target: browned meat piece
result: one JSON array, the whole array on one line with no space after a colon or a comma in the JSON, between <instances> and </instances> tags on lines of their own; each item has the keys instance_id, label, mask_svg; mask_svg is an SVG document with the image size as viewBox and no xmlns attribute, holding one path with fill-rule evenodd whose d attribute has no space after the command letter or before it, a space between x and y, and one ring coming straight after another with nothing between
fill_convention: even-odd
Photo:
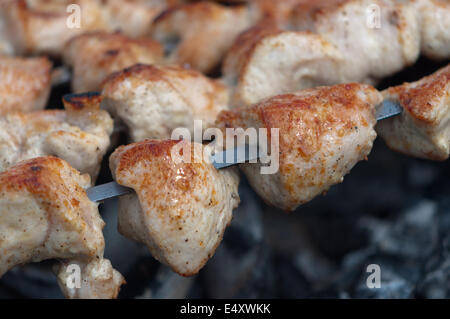
<instances>
[{"instance_id":1,"label":"browned meat piece","mask_svg":"<svg viewBox=\"0 0 450 319\"><path fill-rule=\"evenodd\" d=\"M4 19L3 33L7 38L5 41L11 52L18 55L25 54L49 54L55 56L61 55L63 47L66 41L75 36L90 30L108 30L107 20L104 15L101 4L101 0L7 0L0 4L0 14ZM74 27L69 23L74 22L69 16L74 13L67 12L67 7L72 4L78 5L81 9L80 22L80 27Z\"/></svg>"},{"instance_id":2,"label":"browned meat piece","mask_svg":"<svg viewBox=\"0 0 450 319\"><path fill-rule=\"evenodd\" d=\"M155 39L163 43L169 53L168 62L181 65L185 64L206 73L212 70L218 65L238 34L248 28L251 24L247 8L243 6L231 7L227 7L211 2L200 2L179 6L164 12L154 21L152 33Z\"/></svg>"},{"instance_id":3,"label":"browned meat piece","mask_svg":"<svg viewBox=\"0 0 450 319\"><path fill-rule=\"evenodd\" d=\"M110 157L110 167L115 180L120 184L134 189L136 193L120 197L119 203L118 226L120 233L129 238L146 244L153 256L160 261L168 265L176 272L184 276L195 275L212 256L222 239L223 234L232 217L232 211L239 204L238 186L239 178L233 169L218 170L209 162L195 155L194 147L209 154L211 149L204 150L202 144L190 144L190 142L169 140L164 141L146 140L146 141L119 147ZM190 163L185 161L177 162L178 154L191 159ZM191 151L191 156L184 152Z\"/></svg>"},{"instance_id":4,"label":"browned meat piece","mask_svg":"<svg viewBox=\"0 0 450 319\"><path fill-rule=\"evenodd\" d=\"M273 174L261 174L261 163L256 164L248 163L239 165L254 189L267 203L283 209L292 211L300 205L309 201L319 194L328 190L332 185L342 182L344 177L358 161L366 158L370 152L376 135L374 128L376 122L375 115L375 106L381 102L382 98L380 93L371 86L359 84L343 84L330 87L321 87L273 97L262 101L250 107L245 107L222 112L217 121L222 128L258 128L279 129L279 138L278 149L272 150L279 153L279 170Z\"/></svg>"},{"instance_id":5,"label":"browned meat piece","mask_svg":"<svg viewBox=\"0 0 450 319\"><path fill-rule=\"evenodd\" d=\"M444 160L448 159L450 151L450 64L448 66L416 82L408 83L395 87L390 88L382 92L385 98L397 102L403 107L404 111L401 116L395 117L390 119L384 120L377 125L377 131L390 148L409 155L427 159L438 160Z\"/></svg>"},{"instance_id":6,"label":"browned meat piece","mask_svg":"<svg viewBox=\"0 0 450 319\"><path fill-rule=\"evenodd\" d=\"M95 91L100 89L100 84L108 75L112 73L133 65L137 63L152 64L161 62L163 57L163 50L160 44L148 38L142 38L136 39L127 37L118 33L105 33L98 32L94 33L86 33L76 37L69 41L64 50L64 59L67 64L73 67L72 89L76 92Z\"/></svg>"},{"instance_id":7,"label":"browned meat piece","mask_svg":"<svg viewBox=\"0 0 450 319\"><path fill-rule=\"evenodd\" d=\"M446 0L415 0L416 7L421 19L421 47L422 53L428 57L435 59L446 59L450 58L450 1Z\"/></svg>"},{"instance_id":8,"label":"browned meat piece","mask_svg":"<svg viewBox=\"0 0 450 319\"><path fill-rule=\"evenodd\" d=\"M263 27L257 26L241 34L237 39L227 55L223 67L224 81L233 89L232 98L232 106L239 106L250 105L259 101L264 98L279 94L291 92L299 89L345 81L338 77L337 67L342 63L342 57L340 53L334 46L318 35L307 32L294 32L282 31L276 27Z\"/></svg>"},{"instance_id":9,"label":"browned meat piece","mask_svg":"<svg viewBox=\"0 0 450 319\"><path fill-rule=\"evenodd\" d=\"M90 179L88 175L82 175L63 160L53 157L40 157L18 163L0 174L0 276L15 266L54 258L63 259L67 264L76 263L92 271L83 272L83 292L79 295L68 295L68 297L97 298L115 298L123 281L122 275L112 268L108 260L103 259L104 241L102 230L104 223L99 214L97 205L89 200L84 189L90 186ZM66 282L60 281L63 291L67 289ZM98 273L98 267L102 267L102 277Z\"/></svg>"},{"instance_id":10,"label":"browned meat piece","mask_svg":"<svg viewBox=\"0 0 450 319\"><path fill-rule=\"evenodd\" d=\"M147 138L154 138L169 139L173 130L179 127L189 128L193 137L194 120L202 120L204 128L211 126L214 122L218 113L222 110L227 109L228 97L228 92L225 86L214 80L207 78L199 72L178 67L164 67L137 65L110 76L105 82L103 92L104 99L101 106L111 112L111 114L125 123L129 130L132 141L141 141Z\"/></svg>"},{"instance_id":11,"label":"browned meat piece","mask_svg":"<svg viewBox=\"0 0 450 319\"><path fill-rule=\"evenodd\" d=\"M321 35L328 41L336 46L346 57L340 71L344 74L345 81L363 81L376 80L394 73L415 62L419 54L420 48L420 24L416 10L412 3L388 0L336 0L332 1L307 1L296 8L292 18L296 28L303 31L307 30L315 32ZM378 26L375 19L377 12L368 11L375 6L379 9L380 17ZM374 18L370 19L371 14Z\"/></svg>"},{"instance_id":12,"label":"browned meat piece","mask_svg":"<svg viewBox=\"0 0 450 319\"><path fill-rule=\"evenodd\" d=\"M55 155L67 161L74 167L84 173L89 173L94 181L97 176L102 158L106 152L110 142L109 138L113 128L113 121L107 112L99 109L101 97L96 95L71 96L64 100L66 111L60 110L48 110L25 113L12 113L0 118L0 172L20 161L40 156Z\"/></svg>"},{"instance_id":13,"label":"browned meat piece","mask_svg":"<svg viewBox=\"0 0 450 319\"><path fill-rule=\"evenodd\" d=\"M43 109L47 102L51 86L51 73L52 63L46 58L19 58L0 56L0 115L4 115L10 112L15 111L28 112Z\"/></svg>"}]
</instances>

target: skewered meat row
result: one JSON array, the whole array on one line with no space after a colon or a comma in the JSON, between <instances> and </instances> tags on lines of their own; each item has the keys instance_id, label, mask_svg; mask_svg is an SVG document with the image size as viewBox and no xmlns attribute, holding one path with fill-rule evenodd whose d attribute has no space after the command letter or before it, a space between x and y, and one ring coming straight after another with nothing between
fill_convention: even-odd
<instances>
[{"instance_id":1,"label":"skewered meat row","mask_svg":"<svg viewBox=\"0 0 450 319\"><path fill-rule=\"evenodd\" d=\"M211 147L185 141L181 142L182 149L178 141L156 141L148 140L118 148L110 159L111 170L118 183L133 188L136 192L120 199L119 212L119 231L129 238L145 243L156 258L169 265L177 272L183 275L194 275L213 254L231 217L232 210L239 202L237 191L238 177L232 169L218 171L204 158L195 162L195 147L209 155L212 151ZM262 175L248 164L242 164L241 168L248 177L252 186L269 203L285 209L293 209L296 205L306 202L336 183L359 161L369 154L376 134L373 128L375 124L375 105L381 103L382 95L369 85L357 84L346 84L306 90L267 99L251 107L226 111L219 115L218 123L226 127L253 127L280 128L280 171L274 175ZM103 271L109 262L81 263L76 258L70 262L79 262L89 281L85 283L82 290L67 290L66 295L74 297L100 295L107 291L113 296L121 282L121 277L112 271ZM61 267L60 280L63 284L67 278L67 262ZM191 150L190 163L182 162L185 149ZM173 159L178 154L182 161L178 162Z\"/></svg>"},{"instance_id":2,"label":"skewered meat row","mask_svg":"<svg viewBox=\"0 0 450 319\"><path fill-rule=\"evenodd\" d=\"M125 34L133 37L144 36L150 31L152 20L162 11L179 2L174 0L57 0L3 0L0 4L0 53L15 54L19 55L26 54L49 54L57 57L61 55L65 43L73 37L89 31L115 31L120 30ZM78 5L82 12L68 11L69 5ZM75 16L79 12L80 26L70 24L77 22Z\"/></svg>"},{"instance_id":3,"label":"skewered meat row","mask_svg":"<svg viewBox=\"0 0 450 319\"><path fill-rule=\"evenodd\" d=\"M448 159L450 151L450 64L435 73L416 82L408 83L398 86L389 88L382 92L385 99L393 100L398 103L403 107L404 111L401 116L390 119L380 122L377 126L377 132L385 141L390 148L408 155L433 160L444 160Z\"/></svg>"},{"instance_id":4,"label":"skewered meat row","mask_svg":"<svg viewBox=\"0 0 450 319\"><path fill-rule=\"evenodd\" d=\"M238 187L239 179L233 168L218 171L212 164L203 158L203 152L211 154L212 149L206 149L200 144L192 144L186 141L165 140L167 141L147 140L146 141L120 147L110 156L110 166L114 179L120 184L134 189L136 193L124 196L119 199L118 218L118 228L120 233L129 238L146 244L154 257L163 263L168 265L176 272L186 277L197 273L214 253L222 238L225 229L231 221L232 211L239 203ZM195 152L195 148L200 150L200 158ZM176 161L177 157L172 154L179 155L180 162Z\"/></svg>"},{"instance_id":5,"label":"skewered meat row","mask_svg":"<svg viewBox=\"0 0 450 319\"><path fill-rule=\"evenodd\" d=\"M0 118L0 171L4 170L18 162L27 159L40 156L52 155L57 156L67 161L74 167L83 173L88 173L94 182L98 174L102 158L110 144L110 135L113 129L113 121L107 112L100 109L101 96L95 95L82 95L76 96L72 95L64 99L65 110L46 110L27 113L11 113Z\"/></svg>"},{"instance_id":6,"label":"skewered meat row","mask_svg":"<svg viewBox=\"0 0 450 319\"><path fill-rule=\"evenodd\" d=\"M295 31L283 31L275 26L259 26L240 35L225 59L223 70L225 79L234 89L233 101L239 106L250 105L270 96L315 86L354 82L373 83L381 78L394 73L415 62L419 54L420 46L420 28L414 7L410 4L382 0L376 1L351 0L347 1L339 1L339 5L328 3L324 6L308 4L298 6L294 12ZM371 28L367 25L366 8L375 3L381 7L381 29Z\"/></svg>"},{"instance_id":7,"label":"skewered meat row","mask_svg":"<svg viewBox=\"0 0 450 319\"><path fill-rule=\"evenodd\" d=\"M373 112L375 100L379 99L378 93L372 91L372 88L367 86L365 89L361 89L347 88L347 90L353 92L343 98L338 98L337 104L341 103L344 107L346 105L345 100L343 103L343 99L355 100L359 101L357 107L354 108L359 111L355 111L346 113L338 112L334 109L321 106L326 99L327 93L323 93L323 97L319 94L312 99L315 100L319 100L322 98L322 101L316 102L319 106L315 105L313 106L320 110L316 115L311 112L311 114L302 111L299 116L301 125L305 123L311 123L312 127L314 127L313 132L318 133L328 130L332 131L336 130L338 133L334 135L329 132L325 139L328 143L328 139L332 139L336 142L340 137L343 140L342 147L347 149L351 156L343 158L346 162L340 166L336 166L338 172L334 175L335 172L331 173L331 169L326 171L333 176L327 176L327 174L322 174L322 168L317 176L312 176L311 180L312 182L308 185L305 183L300 185L294 183L293 186L282 182L286 180L289 180L290 176L296 174L290 174L292 167L304 168L304 163L310 160L309 156L304 157L302 152L309 149L313 149L316 142L308 143L304 144L302 140L297 153L303 155L303 163L297 162L292 164L288 162L288 168L279 173L280 175L276 178L276 182L282 181L277 185L286 186L287 192L281 190L282 198L280 201L274 201L272 202L266 198L267 201L275 205L277 205L285 209L291 209L297 203L295 202L302 194L302 186L310 192L308 194L313 197L315 193L320 193L323 189L327 189L330 185L326 184L333 184L337 182L339 175L343 175L359 160L370 152L371 145L373 140L370 140L373 135L373 124L369 121L373 118L369 115ZM152 232L153 227L158 223L153 219L149 218L148 225L148 229L143 229L142 225L138 224L136 216L141 217L144 221L144 217L148 216L148 207L152 205L148 200L146 208L141 201L144 196L149 194L149 189L145 187L143 182L131 176L132 173L141 172L141 167L147 165L148 160L154 160L148 158L148 152L142 161L146 164L142 164L136 169L134 166L126 172L120 172L123 174L122 179L125 182L133 183L135 189L139 189L141 191L141 195L135 195L134 200L131 200L122 205L122 209L125 210L125 208L131 207L135 208L134 214L128 214L127 210L123 215L123 224L126 225L122 231L129 237L146 243L150 248L157 258L168 264L180 274L190 275L198 271L204 264L210 256L214 253L215 247L220 242L220 238L215 238L211 235L212 241L209 236L205 239L212 244L206 246L206 247L203 251L195 245L183 245L181 240L184 235L189 235L195 232L189 228L186 232L178 233L178 238L175 234L175 240L162 247L157 244L155 248L155 242L166 244L166 238L161 235L161 233L156 232ZM89 279L83 283L83 290L65 290L66 295L74 297L101 296L112 296L117 295L118 289L122 281L122 277L113 271L109 261L103 259L92 261L87 261L82 258L77 258L70 261L70 263L76 262L82 266L84 276ZM277 117L279 115L282 121L284 115L271 113L276 113L276 109L281 105L278 104L283 104L283 108L285 107L284 103L291 103L295 106L298 102L309 110L310 106L306 107L304 103L304 99L309 99L308 93L306 92L294 93L289 96L280 96L272 98L271 100L280 99L274 102L276 106L269 105L268 107L264 106L260 106L253 114L246 110L241 114L236 117L244 117L238 120L244 123L251 123L252 127L257 123L264 123L261 125L266 125L266 120L271 118L272 115L274 119L274 122L278 121ZM352 131L345 131L342 133L342 129L339 129L339 125L343 125L343 127L348 129L352 123L364 126L366 122L366 126L361 136L352 135ZM61 283L64 283L67 278L67 274L66 269L69 263L69 262L66 262L61 265L59 279ZM444 105L448 105L448 101L445 99L446 95L439 95L440 101L435 105L433 105L434 109L445 110ZM220 234L226 226L226 223L222 221L217 221L212 218L210 218L209 224L215 224ZM128 226L131 220L135 221L136 229L140 227L140 235L137 235L130 231ZM222 188L229 191L223 191L225 199L230 197L229 189L233 183L224 182L218 184L226 184ZM260 183L260 189L262 189L261 193L264 193L264 186L268 184L266 179L262 178L259 181L260 176L256 176L257 184ZM432 140L439 144L442 140L442 130L438 132L432 132L429 134L438 135L439 133L439 140L433 136ZM350 141L362 142L362 146L357 144L356 150L350 146ZM328 94L335 96L335 95L340 96L339 90L333 87L333 92ZM442 145L437 145L439 157L445 150L442 151ZM207 206L203 211L205 215L211 213L211 209ZM168 227L163 230L171 229L170 228L173 224L171 219L169 223L162 225ZM232 207L227 207L222 209L225 210L231 216ZM321 161L321 154L314 158L319 164ZM125 160L129 160L128 156L135 156L126 151ZM334 148L330 146L331 150L326 149L329 153L326 154L334 153ZM178 253L178 255L173 253L175 248L181 248ZM231 192L231 198L237 199L232 194L237 194L237 190L235 192ZM206 237L200 237L199 243L203 243L205 238ZM193 265L189 266L182 264L186 261ZM273 195L269 192L263 195L269 197ZM301 201L307 201L311 199L305 198L300 198ZM297 114L295 108L289 114ZM432 86L442 88L442 80L440 85ZM312 174L316 173L315 169L311 169ZM445 79L448 83L448 76L440 79ZM291 159L296 156L289 157L287 154L286 158ZM327 167L323 162L321 168ZM357 112L365 113L363 115L359 114L359 118ZM306 132L302 136L306 135L311 132L304 131ZM195 256L191 261L189 258L190 256ZM409 90L412 88L409 87L402 90ZM449 91L446 86L443 91ZM68 288L62 284L62 289ZM198 200L198 196L192 196L197 200ZM441 110L438 115L444 114ZM309 121L308 116L314 119ZM431 82L436 83L436 81L426 81L425 82ZM422 86L428 88L429 84ZM213 180L212 178L208 178L207 181ZM188 221L189 225L195 224ZM163 176L163 180L168 177L167 176ZM322 182L316 182L322 178ZM293 115L294 120L298 118ZM320 124L316 121L318 117ZM317 150L311 152L316 154ZM291 95L295 97L291 100ZM297 95L302 96L297 99ZM441 125L439 125L439 129L442 129ZM357 91L359 93L354 93L353 91ZM365 91L365 93L361 93L360 91ZM291 105L285 108L289 109ZM325 122L330 120L329 124ZM447 157L448 155L448 146L447 148ZM175 209L176 213L180 211ZM199 238L194 236L195 240ZM316 90L324 89L325 88L320 88ZM266 103L264 100L261 104ZM308 98L305 98L304 94L308 97ZM366 101L362 103L360 100ZM365 105L365 107L361 107L361 105ZM324 117L325 121L321 121ZM292 126L288 126L290 130ZM246 171L244 167L242 171ZM210 176L206 172L205 175ZM207 194L204 198L208 198ZM270 114L270 117L265 115ZM345 117L346 114L350 116ZM339 152L341 149L337 148ZM337 161L342 160L338 158ZM320 141L319 144L324 142ZM351 97L353 95L357 97ZM365 95L365 98L361 97ZM350 103L348 104L352 105L354 104ZM340 118L344 116L344 119ZM291 121L291 118L287 119ZM293 137L293 134L289 135ZM155 141L149 141L154 143ZM292 143L288 145L292 146ZM116 164L112 164L113 167ZM237 188L237 182L235 186ZM278 194L274 193L274 194L279 196ZM199 204L196 201L195 204ZM220 207L218 209L222 211ZM344 134L344 136L339 135ZM156 142L158 144L161 142Z\"/></svg>"},{"instance_id":8,"label":"skewered meat row","mask_svg":"<svg viewBox=\"0 0 450 319\"><path fill-rule=\"evenodd\" d=\"M138 63L151 64L160 63L163 57L163 49L160 44L147 38L133 39L117 33L94 32L96 33L85 33L79 36L72 38L66 45L64 49L64 59L66 64L73 67L72 88L74 92L99 91L101 82L110 74Z\"/></svg>"},{"instance_id":9,"label":"skewered meat row","mask_svg":"<svg viewBox=\"0 0 450 319\"><path fill-rule=\"evenodd\" d=\"M60 286L67 297L96 298L115 298L124 279L119 273L113 269L110 262L102 257L105 244L102 232L104 223L99 214L97 205L89 200L85 191L91 184L88 174L82 175L63 160L53 157L40 157L21 162L0 174L0 276L16 265L56 258L63 259L66 265L75 263L83 267L82 278L82 289L71 291L64 280L67 276L64 265L60 270L59 279Z\"/></svg>"},{"instance_id":10,"label":"skewered meat row","mask_svg":"<svg viewBox=\"0 0 450 319\"><path fill-rule=\"evenodd\" d=\"M51 82L51 73L52 63L45 57L30 58L8 57L0 55L0 116L12 111L19 111L26 112L43 109L45 107L50 92Z\"/></svg>"},{"instance_id":11,"label":"skewered meat row","mask_svg":"<svg viewBox=\"0 0 450 319\"><path fill-rule=\"evenodd\" d=\"M193 135L194 125L194 119L203 120L204 128L212 126L219 112L228 108L228 92L226 87L219 82L208 78L199 72L173 66L161 67L142 65L136 65L112 75L105 80L102 93L103 97L102 108L108 110L112 115L125 123L129 130L132 141L141 141L147 138L169 139L173 130L179 127L188 128Z\"/></svg>"}]
</instances>

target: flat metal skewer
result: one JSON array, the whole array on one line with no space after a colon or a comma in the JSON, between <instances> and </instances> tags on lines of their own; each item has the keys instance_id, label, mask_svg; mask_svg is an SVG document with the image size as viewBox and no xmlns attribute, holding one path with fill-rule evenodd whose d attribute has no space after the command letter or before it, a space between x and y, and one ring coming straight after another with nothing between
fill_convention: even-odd
<instances>
[{"instance_id":1,"label":"flat metal skewer","mask_svg":"<svg viewBox=\"0 0 450 319\"><path fill-rule=\"evenodd\" d=\"M240 146L234 149L227 150L213 154L211 158L213 166L218 169L220 169L238 164L247 162L258 159L257 152L254 154L248 150L248 145ZM89 199L95 202L100 202L112 198L132 193L133 189L122 186L113 181L108 183L92 187L86 190ZM395 102L386 99L377 109L376 116L377 121L386 119L398 115L402 113L402 107ZM231 158L233 159L230 163L225 160Z\"/></svg>"}]
</instances>

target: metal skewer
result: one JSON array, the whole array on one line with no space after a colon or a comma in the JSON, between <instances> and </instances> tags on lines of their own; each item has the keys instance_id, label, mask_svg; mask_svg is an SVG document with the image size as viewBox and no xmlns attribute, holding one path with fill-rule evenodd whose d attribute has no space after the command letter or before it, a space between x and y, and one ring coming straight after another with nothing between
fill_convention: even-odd
<instances>
[{"instance_id":1,"label":"metal skewer","mask_svg":"<svg viewBox=\"0 0 450 319\"><path fill-rule=\"evenodd\" d=\"M215 153L211 158L213 166L218 169L220 169L238 164L256 160L257 158L247 151L247 146L240 146L235 149L227 150ZM86 190L89 199L95 202L99 202L104 200L131 193L134 191L130 188L122 186L113 181L108 183L92 187ZM385 100L376 111L376 117L377 121L386 119L398 115L402 113L402 107L395 102L389 100ZM232 162L227 162L223 159L229 159L232 158ZM231 157L228 153L232 152Z\"/></svg>"}]
</instances>

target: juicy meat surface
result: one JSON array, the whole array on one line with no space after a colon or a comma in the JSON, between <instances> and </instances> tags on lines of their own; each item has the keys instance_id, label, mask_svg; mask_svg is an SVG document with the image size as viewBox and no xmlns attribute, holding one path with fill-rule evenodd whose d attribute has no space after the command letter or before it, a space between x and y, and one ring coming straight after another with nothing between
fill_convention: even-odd
<instances>
[{"instance_id":1,"label":"juicy meat surface","mask_svg":"<svg viewBox=\"0 0 450 319\"><path fill-rule=\"evenodd\" d=\"M89 173L94 181L99 170L102 158L108 148L110 141L109 137L113 128L113 121L107 112L100 109L100 96L94 95L86 96L80 95L65 97L64 102L65 110L46 110L27 113L11 113L0 118L0 171L4 170L18 162L23 160L41 156L54 155L66 160L71 165L83 173Z\"/></svg>"},{"instance_id":2,"label":"juicy meat surface","mask_svg":"<svg viewBox=\"0 0 450 319\"><path fill-rule=\"evenodd\" d=\"M26 112L43 109L47 102L51 86L51 72L52 64L48 59L43 57L31 58L9 57L0 55L0 115L4 115L13 111L19 111Z\"/></svg>"},{"instance_id":3,"label":"juicy meat surface","mask_svg":"<svg viewBox=\"0 0 450 319\"><path fill-rule=\"evenodd\" d=\"M65 42L75 36L87 31L94 30L108 30L107 22L102 9L101 0L8 0L0 4L0 15L4 19L3 23L4 33L7 37L6 42L12 48L11 53L20 55L25 54L49 54L53 56L60 56L62 52ZM80 20L80 28L72 24L77 22L74 16L69 15L77 13L73 11L67 13L67 7L72 4L78 5L81 9Z\"/></svg>"},{"instance_id":4,"label":"juicy meat surface","mask_svg":"<svg viewBox=\"0 0 450 319\"><path fill-rule=\"evenodd\" d=\"M242 106L254 104L264 98L301 89L343 81L343 79L336 80L330 74L336 74L331 70L336 70L342 59L340 52L330 43L319 35L308 32L297 32L283 31L273 26L256 26L241 34L237 39L225 58L223 69L224 81L233 89L232 106Z\"/></svg>"},{"instance_id":5,"label":"juicy meat surface","mask_svg":"<svg viewBox=\"0 0 450 319\"><path fill-rule=\"evenodd\" d=\"M248 28L251 24L246 6L240 6L228 7L210 2L200 2L175 7L164 12L154 21L152 29L152 34L155 39L163 43L169 53L168 58L168 62L173 64L188 65L193 68L206 73L211 71L218 65L238 34Z\"/></svg>"},{"instance_id":6,"label":"juicy meat surface","mask_svg":"<svg viewBox=\"0 0 450 319\"><path fill-rule=\"evenodd\" d=\"M416 157L434 160L444 160L448 159L450 151L450 64L435 73L416 82L408 83L398 86L389 88L382 92L385 98L397 102L402 106L404 110L400 116L381 121L377 126L377 132L385 141L388 146L394 150Z\"/></svg>"},{"instance_id":7,"label":"juicy meat surface","mask_svg":"<svg viewBox=\"0 0 450 319\"><path fill-rule=\"evenodd\" d=\"M298 206L311 200L317 195L326 191L334 184L342 182L344 177L358 161L366 158L370 152L376 135L374 128L376 123L374 106L382 101L381 94L371 86L360 84L343 84L330 87L321 87L268 98L250 107L245 107L222 112L217 121L222 128L267 128L270 134L270 129L279 129L279 138L278 149L272 150L279 153L279 170L273 174L261 174L261 163L239 165L255 191L269 204L290 211L295 210Z\"/></svg>"},{"instance_id":8,"label":"juicy meat surface","mask_svg":"<svg viewBox=\"0 0 450 319\"><path fill-rule=\"evenodd\" d=\"M31 262L38 262L43 260L56 258L65 260L69 264L76 260L80 260L80 264L104 263L103 267L110 270L116 278L121 278L120 274L112 268L109 261L103 261L104 240L102 230L104 223L99 214L97 205L89 200L84 189L90 186L90 179L88 175L82 175L66 162L55 157L39 157L21 162L0 174L0 276L15 266ZM115 279L116 286L109 286L113 291L104 290L96 297L111 298L115 296L123 280ZM100 287L101 283L94 283L97 277L93 276L87 277L83 276L83 281L89 282L90 287Z\"/></svg>"},{"instance_id":9,"label":"juicy meat surface","mask_svg":"<svg viewBox=\"0 0 450 319\"><path fill-rule=\"evenodd\" d=\"M102 106L126 124L129 129L132 141L141 141L147 138L169 139L174 128L184 127L189 129L192 135L194 128L194 120L202 120L204 128L211 126L214 122L218 113L222 110L227 109L228 99L228 91L224 85L203 75L199 72L174 66L159 66L136 65L112 75L105 81L102 93L103 97Z\"/></svg>"},{"instance_id":10,"label":"juicy meat surface","mask_svg":"<svg viewBox=\"0 0 450 319\"><path fill-rule=\"evenodd\" d=\"M65 47L64 52L64 57L65 63L73 67L72 88L75 92L98 91L103 80L110 74L138 63L151 64L162 62L163 56L163 49L160 44L148 38L131 38L118 33L94 32L96 33L86 33L76 37L69 41Z\"/></svg>"},{"instance_id":11,"label":"juicy meat surface","mask_svg":"<svg viewBox=\"0 0 450 319\"><path fill-rule=\"evenodd\" d=\"M209 162L196 154L194 148L201 153L210 154L211 149L185 141L165 140L166 141L148 140L120 147L110 156L110 166L114 179L120 184L134 189L136 193L124 196L119 199L118 227L121 234L133 240L146 244L153 256L161 262L169 266L180 275L187 276L196 274L214 253L222 238L224 232L232 217L232 211L239 203L238 187L239 179L233 168L218 170ZM178 162L179 154L187 158Z\"/></svg>"}]
</instances>

